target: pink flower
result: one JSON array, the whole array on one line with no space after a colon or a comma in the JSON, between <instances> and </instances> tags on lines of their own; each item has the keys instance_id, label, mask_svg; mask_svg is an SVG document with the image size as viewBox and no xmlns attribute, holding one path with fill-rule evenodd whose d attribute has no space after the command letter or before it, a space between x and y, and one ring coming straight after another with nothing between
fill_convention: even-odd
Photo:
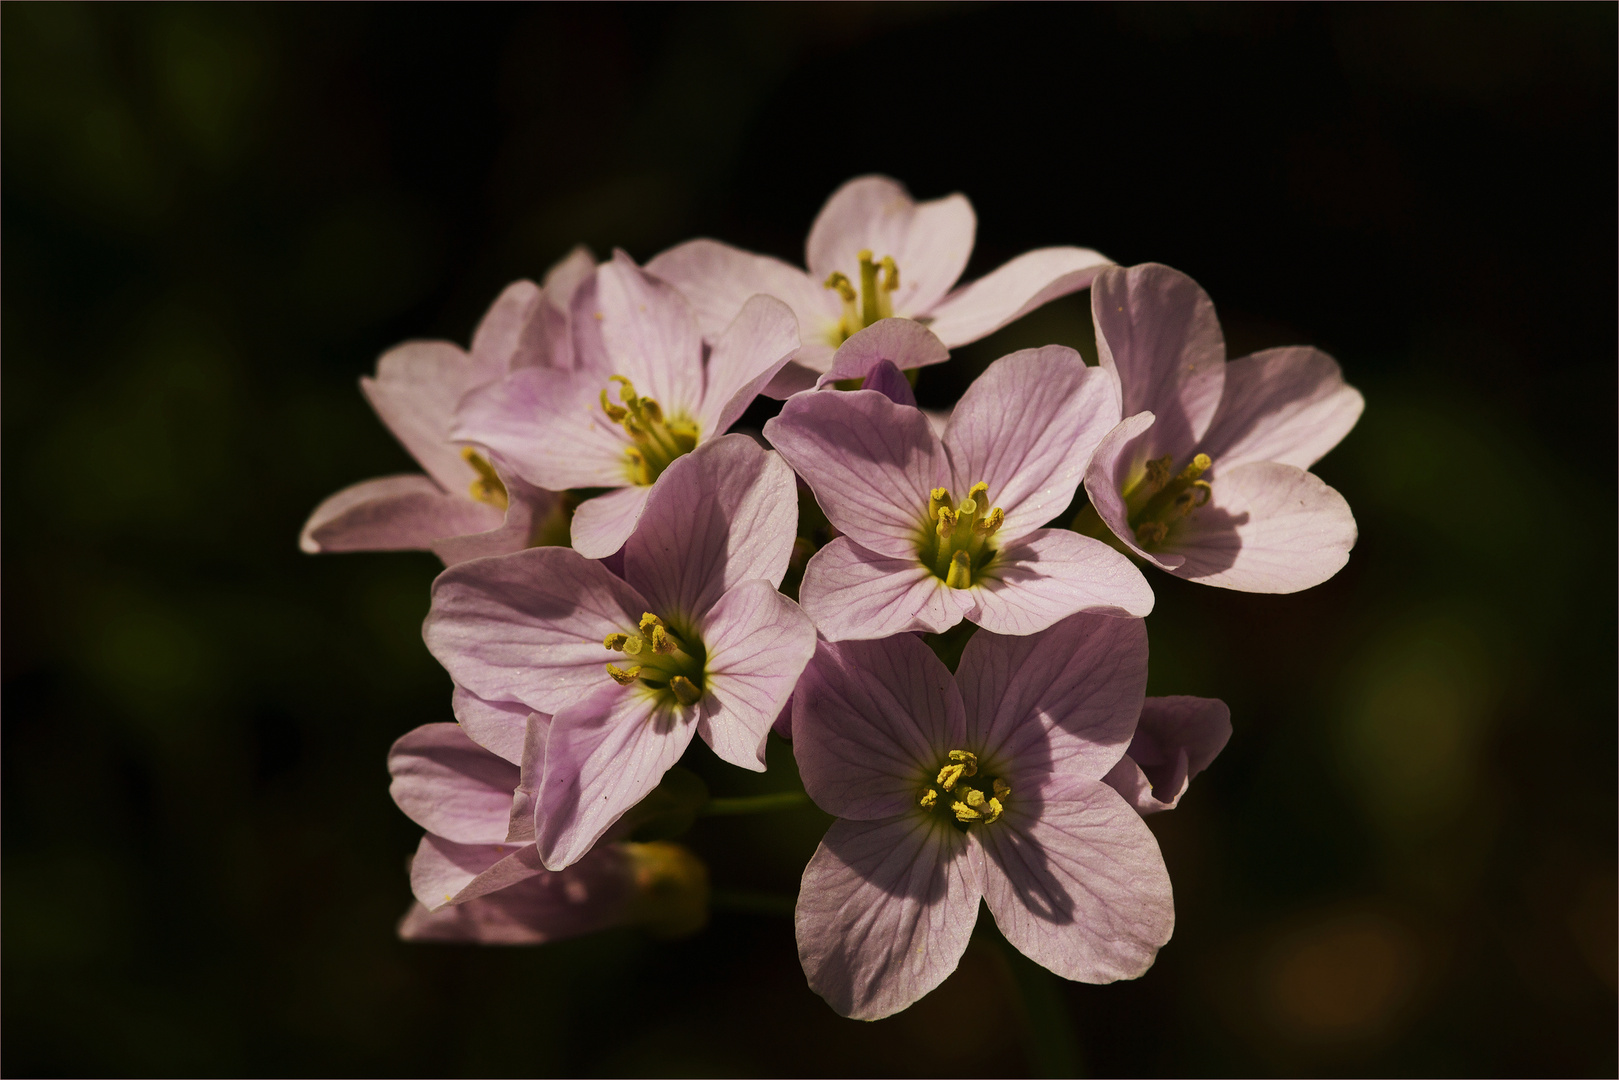
<instances>
[{"instance_id":1,"label":"pink flower","mask_svg":"<svg viewBox=\"0 0 1619 1080\"><path fill-rule=\"evenodd\" d=\"M1276 348L1227 363L1223 336L1210 299L1191 278L1163 265L1105 269L1093 285L1092 302L1101 365L1118 375L1124 419L1098 446L1085 473L1085 489L1092 503L1075 525L1091 536L1116 536L1119 546L1160 568L1189 580L1242 591L1284 593L1303 590L1330 578L1344 565L1357 536L1353 515L1341 495L1306 470L1352 429L1364 406L1360 393L1344 384L1338 365L1327 355L1310 347Z\"/></svg>"},{"instance_id":2,"label":"pink flower","mask_svg":"<svg viewBox=\"0 0 1619 1080\"><path fill-rule=\"evenodd\" d=\"M533 543L555 507L556 495L521 481L497 459L462 446L452 435L455 408L465 393L504 377L510 370L572 364L567 314L573 291L595 266L590 254L581 247L551 269L542 288L523 280L508 286L485 315L475 334L470 352L443 341L408 342L389 351L378 362L376 378L361 378L361 388L379 416L426 472L369 479L338 492L319 504L302 531L299 546L308 553L367 550L432 550L449 564L484 555L516 551Z\"/></svg>"},{"instance_id":3,"label":"pink flower","mask_svg":"<svg viewBox=\"0 0 1619 1080\"><path fill-rule=\"evenodd\" d=\"M726 761L762 772L765 739L814 648L814 627L794 603L777 592L792 550L797 506L793 475L784 462L743 435L723 436L674 461L649 496L639 526L624 547L623 577L570 549L538 548L453 566L436 580L424 634L428 647L471 698L552 715L543 775L536 794L538 851L544 865L556 871L579 860L622 814L648 793L698 734Z\"/></svg>"},{"instance_id":4,"label":"pink flower","mask_svg":"<svg viewBox=\"0 0 1619 1080\"><path fill-rule=\"evenodd\" d=\"M400 924L400 935L408 940L460 941L493 944L527 944L567 938L626 923L650 924L669 933L694 930L706 917L706 869L689 852L675 844L605 843L580 862L558 873L545 870L537 857L533 840L532 789L524 780L543 757L549 716L530 714L527 759L520 768L475 745L456 723L426 724L398 739L390 750L391 793L401 809L426 831L411 865L411 882L417 901Z\"/></svg>"},{"instance_id":5,"label":"pink flower","mask_svg":"<svg viewBox=\"0 0 1619 1080\"><path fill-rule=\"evenodd\" d=\"M872 1020L902 1010L936 987L958 965L983 899L1005 938L1027 956L1065 978L1096 983L1139 976L1170 936L1174 919L1170 882L1157 844L1138 814L1102 779L1118 763L1137 723L1146 679L1147 639L1141 621L1076 615L1035 636L1006 637L980 632L969 641L954 676L916 636L820 644L793 697L794 750L806 789L820 808L838 817L804 872L796 916L799 954L811 987L843 1015Z\"/></svg>"},{"instance_id":6,"label":"pink flower","mask_svg":"<svg viewBox=\"0 0 1619 1080\"><path fill-rule=\"evenodd\" d=\"M1052 346L1003 356L974 382L953 411L941 440L921 411L874 390L798 394L764 427L765 436L808 484L829 520L842 534L810 558L800 590L800 603L829 640L872 639L912 630L942 632L965 618L1000 634L1032 634L1079 610L1143 616L1152 608L1152 592L1130 561L1099 541L1042 525L1068 506L1096 441L1118 421L1117 391L1110 373L1087 366L1072 348Z\"/></svg>"},{"instance_id":7,"label":"pink flower","mask_svg":"<svg viewBox=\"0 0 1619 1080\"><path fill-rule=\"evenodd\" d=\"M572 521L572 546L589 558L603 558L616 552L634 530L650 492L671 463L703 443L723 435L798 347L798 330L792 312L778 300L758 295L739 307L710 350L705 346L689 304L670 286L645 272L621 252L578 287L572 306L574 365L570 368L523 368L465 398L453 436L489 449L531 485L555 491L577 488L614 489L580 505Z\"/></svg>"},{"instance_id":8,"label":"pink flower","mask_svg":"<svg viewBox=\"0 0 1619 1080\"><path fill-rule=\"evenodd\" d=\"M1136 731L1124 758L1103 778L1143 815L1175 808L1193 778L1209 766L1226 744L1232 732L1229 708L1219 699L1186 696L1146 697Z\"/></svg>"},{"instance_id":9,"label":"pink flower","mask_svg":"<svg viewBox=\"0 0 1619 1080\"><path fill-rule=\"evenodd\" d=\"M808 387L828 369L835 348L861 329L889 316L908 317L928 325L949 348L975 341L1056 298L1083 289L1109 260L1092 250L1057 246L1027 252L973 283L952 289L966 266L974 241L976 218L969 201L959 194L917 204L900 183L880 175L850 179L831 196L811 227L806 248L806 272L774 258L752 254L712 240L700 239L680 244L649 261L647 269L680 289L692 301L704 334L714 339L754 293L765 291L790 305L798 319L804 343L790 366L765 392L778 398Z\"/></svg>"}]
</instances>

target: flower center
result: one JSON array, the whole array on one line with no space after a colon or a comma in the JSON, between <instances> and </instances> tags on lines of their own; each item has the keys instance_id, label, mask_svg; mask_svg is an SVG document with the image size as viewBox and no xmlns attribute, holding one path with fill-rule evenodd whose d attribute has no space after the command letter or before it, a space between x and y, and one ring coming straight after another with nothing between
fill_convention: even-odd
<instances>
[{"instance_id":1,"label":"flower center","mask_svg":"<svg viewBox=\"0 0 1619 1080\"><path fill-rule=\"evenodd\" d=\"M988 510L987 484L979 482L970 489L967 496L957 506L946 488L938 488L931 490L927 514L928 522L917 541L919 560L951 588L964 589L974 584L993 561L996 551L990 540L1004 522L1004 512L998 507Z\"/></svg>"},{"instance_id":2,"label":"flower center","mask_svg":"<svg viewBox=\"0 0 1619 1080\"><path fill-rule=\"evenodd\" d=\"M1140 547L1148 551L1166 539L1174 523L1208 502L1212 491L1210 483L1199 478L1212 466L1212 459L1199 452L1179 474L1172 474L1173 459L1169 456L1148 461L1144 475L1124 494L1129 524Z\"/></svg>"},{"instance_id":3,"label":"flower center","mask_svg":"<svg viewBox=\"0 0 1619 1080\"><path fill-rule=\"evenodd\" d=\"M490 462L470 447L464 447L461 451L461 456L479 475L469 486L469 493L473 499L494 506L504 512L508 506L508 494Z\"/></svg>"},{"instance_id":4,"label":"flower center","mask_svg":"<svg viewBox=\"0 0 1619 1080\"><path fill-rule=\"evenodd\" d=\"M941 767L932 783L920 795L919 804L923 809L941 815L964 832L971 824L992 824L1001 816L1011 793L1011 787L1000 777L984 775L980 772L977 755L966 750L950 750L946 764Z\"/></svg>"},{"instance_id":5,"label":"flower center","mask_svg":"<svg viewBox=\"0 0 1619 1080\"><path fill-rule=\"evenodd\" d=\"M635 633L609 633L603 641L607 649L624 653L628 664L624 668L612 663L605 664L608 675L620 685L629 686L639 683L660 697L688 707L694 704L703 696L706 652L699 638L693 632L678 638L656 614L644 613Z\"/></svg>"},{"instance_id":6,"label":"flower center","mask_svg":"<svg viewBox=\"0 0 1619 1080\"><path fill-rule=\"evenodd\" d=\"M609 381L621 384L619 395L621 405L610 402L607 387L601 391L601 405L609 419L621 425L630 436L633 444L625 450L627 476L633 485L651 486L672 461L696 448L700 431L696 423L684 417L666 418L661 406L654 399L637 396L631 380L616 374Z\"/></svg>"},{"instance_id":7,"label":"flower center","mask_svg":"<svg viewBox=\"0 0 1619 1080\"><path fill-rule=\"evenodd\" d=\"M833 271L824 282L825 288L837 291L843 302L843 314L839 322L829 335L830 343L835 347L860 330L879 320L893 316L891 297L899 285L899 271L893 257L887 256L874 262L872 252L868 249L858 252L860 284L858 290L848 277L840 271Z\"/></svg>"}]
</instances>

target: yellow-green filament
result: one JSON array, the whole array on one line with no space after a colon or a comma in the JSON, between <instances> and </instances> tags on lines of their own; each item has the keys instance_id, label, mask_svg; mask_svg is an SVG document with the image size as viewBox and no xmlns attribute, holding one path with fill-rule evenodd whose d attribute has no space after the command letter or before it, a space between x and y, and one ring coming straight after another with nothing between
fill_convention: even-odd
<instances>
[{"instance_id":1,"label":"yellow-green filament","mask_svg":"<svg viewBox=\"0 0 1619 1080\"><path fill-rule=\"evenodd\" d=\"M1173 459L1168 456L1147 461L1143 476L1125 492L1127 520L1137 544L1144 550L1150 550L1167 539L1174 524L1209 501L1212 493L1211 485L1200 478L1212 465L1211 457L1199 452L1179 473L1173 473Z\"/></svg>"},{"instance_id":2,"label":"yellow-green filament","mask_svg":"<svg viewBox=\"0 0 1619 1080\"><path fill-rule=\"evenodd\" d=\"M698 425L687 417L667 417L657 400L638 395L629 379L615 374L609 380L620 384L618 395L621 404L610 400L607 387L601 391L600 400L603 411L611 421L622 426L631 439L631 445L625 449L626 475L631 483L640 486L651 486L672 461L694 449L700 437Z\"/></svg>"},{"instance_id":3,"label":"yellow-green filament","mask_svg":"<svg viewBox=\"0 0 1619 1080\"><path fill-rule=\"evenodd\" d=\"M951 588L963 589L974 585L991 566L996 550L991 540L1004 523L1005 516L1000 507L989 508L988 485L982 481L973 485L958 505L946 488L935 488L929 493L928 526L918 536L918 559Z\"/></svg>"},{"instance_id":4,"label":"yellow-green filament","mask_svg":"<svg viewBox=\"0 0 1619 1080\"><path fill-rule=\"evenodd\" d=\"M875 260L871 250L862 250L857 254L859 283L858 288L847 275L839 271L831 272L824 283L824 287L836 291L840 297L843 309L841 318L830 334L830 343L836 346L854 334L875 322L893 315L892 295L899 287L899 269L893 257L887 255Z\"/></svg>"},{"instance_id":5,"label":"yellow-green filament","mask_svg":"<svg viewBox=\"0 0 1619 1080\"><path fill-rule=\"evenodd\" d=\"M463 447L460 455L478 474L476 479L469 485L469 493L473 499L494 506L503 512L508 506L508 493L489 461L470 447Z\"/></svg>"}]
</instances>

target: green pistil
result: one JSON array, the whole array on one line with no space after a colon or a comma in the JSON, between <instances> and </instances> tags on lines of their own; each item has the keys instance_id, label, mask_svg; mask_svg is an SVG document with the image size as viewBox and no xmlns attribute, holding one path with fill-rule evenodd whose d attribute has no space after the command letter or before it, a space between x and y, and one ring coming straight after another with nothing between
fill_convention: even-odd
<instances>
[{"instance_id":1,"label":"green pistil","mask_svg":"<svg viewBox=\"0 0 1619 1080\"><path fill-rule=\"evenodd\" d=\"M632 484L649 487L675 459L694 450L699 438L699 429L695 422L682 417L668 418L655 399L638 396L630 380L615 374L609 381L621 383L619 395L622 405L611 403L606 387L601 392L601 407L610 420L621 425L632 439L633 445L626 449L626 473Z\"/></svg>"},{"instance_id":2,"label":"green pistil","mask_svg":"<svg viewBox=\"0 0 1619 1080\"><path fill-rule=\"evenodd\" d=\"M918 559L951 588L964 589L975 583L990 566L996 553L991 539L1004 522L1004 512L998 507L988 510L987 484L981 482L974 485L959 505L955 505L948 489L938 488L929 493L928 520L930 525L919 538Z\"/></svg>"},{"instance_id":3,"label":"green pistil","mask_svg":"<svg viewBox=\"0 0 1619 1080\"><path fill-rule=\"evenodd\" d=\"M696 634L676 635L661 618L651 613L644 613L636 633L615 632L606 635L604 647L625 654L626 665L606 664L606 671L613 680L624 686L640 685L652 691L666 701L684 706L694 705L703 696L706 652Z\"/></svg>"},{"instance_id":4,"label":"green pistil","mask_svg":"<svg viewBox=\"0 0 1619 1080\"><path fill-rule=\"evenodd\" d=\"M838 292L843 304L843 314L832 335L832 343L835 347L860 330L881 319L892 317L892 295L899 287L899 270L891 255L875 261L869 249L858 252L860 285L858 292L847 275L839 271L831 272L823 286Z\"/></svg>"}]
</instances>

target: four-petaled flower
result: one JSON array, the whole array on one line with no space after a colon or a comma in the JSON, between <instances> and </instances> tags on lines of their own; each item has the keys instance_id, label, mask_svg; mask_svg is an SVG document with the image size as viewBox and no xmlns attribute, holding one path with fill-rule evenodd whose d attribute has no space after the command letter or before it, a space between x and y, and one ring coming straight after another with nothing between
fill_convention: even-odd
<instances>
[{"instance_id":1,"label":"four-petaled flower","mask_svg":"<svg viewBox=\"0 0 1619 1080\"><path fill-rule=\"evenodd\" d=\"M1103 778L1123 756L1141 710L1147 665L1146 635L1141 621L1076 614L1038 636L1008 637L979 632L969 641L954 676L916 636L820 644L793 697L794 751L807 792L822 809L838 817L804 872L796 914L799 954L811 987L843 1015L871 1020L900 1011L930 991L954 970L967 944L982 897L1007 941L1063 978L1100 983L1141 975L1170 936L1174 918L1170 882L1157 844L1141 818Z\"/></svg>"}]
</instances>

